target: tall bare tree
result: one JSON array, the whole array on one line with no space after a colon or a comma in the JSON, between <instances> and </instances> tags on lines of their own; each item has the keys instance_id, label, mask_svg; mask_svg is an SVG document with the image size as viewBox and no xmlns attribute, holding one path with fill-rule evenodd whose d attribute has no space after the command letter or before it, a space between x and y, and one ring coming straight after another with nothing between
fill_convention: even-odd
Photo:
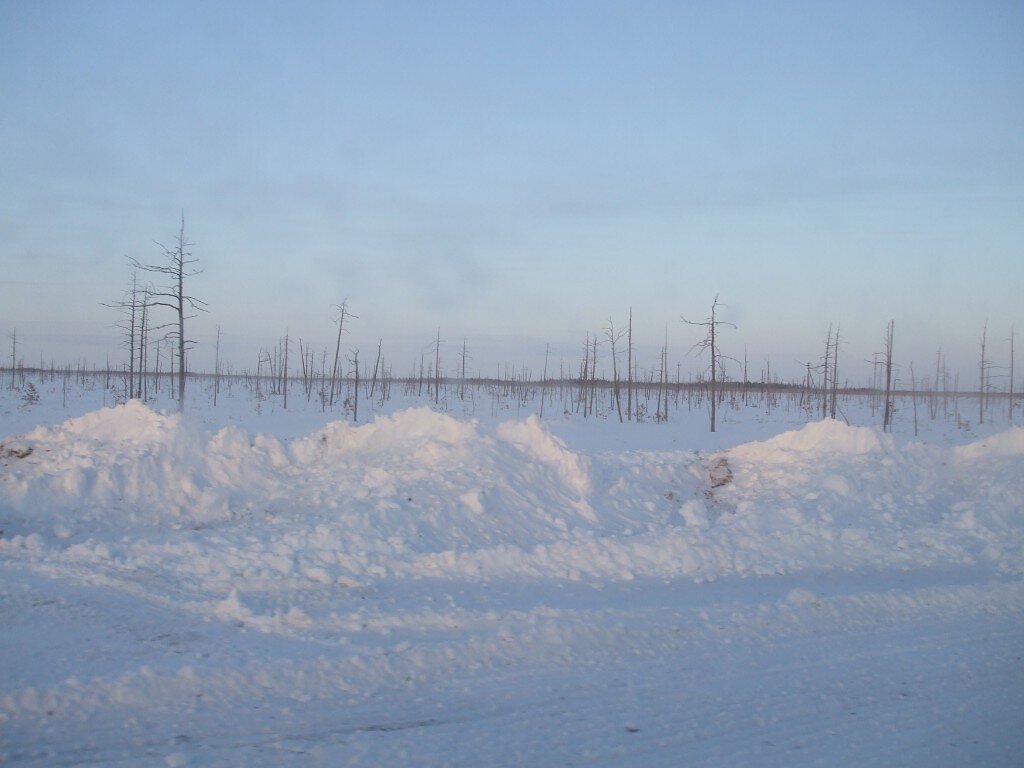
<instances>
[{"instance_id":1,"label":"tall bare tree","mask_svg":"<svg viewBox=\"0 0 1024 768\"><path fill-rule=\"evenodd\" d=\"M718 330L720 325L735 328L734 324L717 319L718 308L726 306L719 303L717 293L711 307L710 315L702 321L691 321L682 316L681 321L685 324L705 328L706 336L692 347L701 355L706 351L710 351L710 432L716 432L716 414L718 395L718 382L723 371L723 359L728 359L721 354L718 344Z\"/></svg>"},{"instance_id":2,"label":"tall bare tree","mask_svg":"<svg viewBox=\"0 0 1024 768\"><path fill-rule=\"evenodd\" d=\"M193 266L199 262L189 249L195 244L186 239L184 213L182 212L179 230L175 237L173 245L169 247L159 243L156 244L163 250L164 262L155 264L143 264L132 258L132 265L140 270L161 275L166 282L153 288L149 295L149 306L161 306L172 310L175 316L173 322L157 327L173 329L166 335L176 340L178 355L178 385L177 392L179 409L183 409L185 404L187 364L186 352L194 346L195 341L187 338L185 331L185 321L196 316L190 312L207 311L207 303L186 292L186 280L202 272Z\"/></svg>"},{"instance_id":3,"label":"tall bare tree","mask_svg":"<svg viewBox=\"0 0 1024 768\"><path fill-rule=\"evenodd\" d=\"M613 374L613 395L619 421L623 422L621 405L617 350L617 344L626 332L622 330L616 330L613 319L609 318L606 326L604 332L610 343Z\"/></svg>"},{"instance_id":4,"label":"tall bare tree","mask_svg":"<svg viewBox=\"0 0 1024 768\"><path fill-rule=\"evenodd\" d=\"M1009 393L1008 419L1009 423L1013 424L1014 400L1014 377L1015 373L1014 364L1014 329L1012 325L1009 339L1010 349L1009 380Z\"/></svg>"},{"instance_id":5,"label":"tall bare tree","mask_svg":"<svg viewBox=\"0 0 1024 768\"><path fill-rule=\"evenodd\" d=\"M632 333L632 309L630 306L627 330L627 419L632 421L633 401L633 356Z\"/></svg>"},{"instance_id":6,"label":"tall bare tree","mask_svg":"<svg viewBox=\"0 0 1024 768\"><path fill-rule=\"evenodd\" d=\"M10 389L15 390L15 376L17 365L17 332L15 327L10 337L12 342L11 363L11 372Z\"/></svg>"},{"instance_id":7,"label":"tall bare tree","mask_svg":"<svg viewBox=\"0 0 1024 768\"><path fill-rule=\"evenodd\" d=\"M348 300L347 298L335 307L337 311L338 332L330 383L330 391L328 401L328 406L333 407L335 397L337 382L342 371L339 369L340 345L346 317L355 318L359 317L351 313L348 309Z\"/></svg>"},{"instance_id":8,"label":"tall bare tree","mask_svg":"<svg viewBox=\"0 0 1024 768\"><path fill-rule=\"evenodd\" d=\"M893 351L894 320L888 323L884 346L885 382L885 399L883 419L883 431L891 431L892 423L894 414L893 383L892 375L893 367L892 357Z\"/></svg>"},{"instance_id":9,"label":"tall bare tree","mask_svg":"<svg viewBox=\"0 0 1024 768\"><path fill-rule=\"evenodd\" d=\"M121 345L129 351L125 398L130 399L142 396L146 337L149 326L148 310L151 286L141 285L138 277L139 265L135 260L128 258L131 269L131 277L129 285L120 299L114 302L104 302L100 305L118 310L123 317L114 325L125 333Z\"/></svg>"}]
</instances>

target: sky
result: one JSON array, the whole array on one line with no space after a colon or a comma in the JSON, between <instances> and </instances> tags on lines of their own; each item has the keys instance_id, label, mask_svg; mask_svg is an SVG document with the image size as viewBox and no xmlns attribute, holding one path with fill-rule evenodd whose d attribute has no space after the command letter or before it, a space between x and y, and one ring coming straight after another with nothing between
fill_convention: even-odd
<instances>
[{"instance_id":1,"label":"sky","mask_svg":"<svg viewBox=\"0 0 1024 768\"><path fill-rule=\"evenodd\" d=\"M440 332L448 367L465 339L475 368L489 372L506 363L539 371L548 344L554 360L575 366L586 334L625 324L631 307L643 364L653 365L664 334L684 374L706 363L689 352L701 334L679 318L701 320L721 297L724 353L792 377L821 355L829 324L842 328L841 354L857 384L870 374L865 360L881 349L886 323L895 321L895 356L905 379L910 362L928 371L939 348L968 376L986 322L992 359L1008 364L1010 327L1024 328L1024 2L585 2L163 3L0 1L0 331L17 332L24 361L122 358L116 312L102 305L119 299L131 278L126 257L156 263L182 217L201 270L187 286L210 310L191 322L194 369L211 366L217 326L225 355L237 368L250 367L286 333L321 348L333 343L334 305L347 298L355 315L344 347L375 351L378 339L402 374Z\"/></svg>"}]
</instances>

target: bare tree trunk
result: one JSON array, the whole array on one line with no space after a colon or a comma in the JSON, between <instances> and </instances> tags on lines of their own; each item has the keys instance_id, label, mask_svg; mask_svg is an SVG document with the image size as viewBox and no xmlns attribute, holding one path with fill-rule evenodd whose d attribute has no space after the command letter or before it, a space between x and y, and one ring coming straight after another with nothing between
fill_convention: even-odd
<instances>
[{"instance_id":1,"label":"bare tree trunk","mask_svg":"<svg viewBox=\"0 0 1024 768\"><path fill-rule=\"evenodd\" d=\"M914 434L916 438L918 435L918 424L917 403L916 382L913 363L911 362L909 369L910 370L912 390L912 397L914 425Z\"/></svg>"},{"instance_id":2,"label":"bare tree trunk","mask_svg":"<svg viewBox=\"0 0 1024 768\"><path fill-rule=\"evenodd\" d=\"M837 325L833 350L833 373L831 393L830 418L835 419L837 410L838 372L838 353L840 341L840 326Z\"/></svg>"},{"instance_id":3,"label":"bare tree trunk","mask_svg":"<svg viewBox=\"0 0 1024 768\"><path fill-rule=\"evenodd\" d=\"M441 379L440 364L440 330L438 326L435 347L435 368L434 372L435 384L435 405L439 405Z\"/></svg>"},{"instance_id":4,"label":"bare tree trunk","mask_svg":"<svg viewBox=\"0 0 1024 768\"><path fill-rule=\"evenodd\" d=\"M333 407L335 396L337 382L340 374L339 363L341 337L343 332L344 321L347 316L356 317L347 311L347 298L337 305L338 313L338 331L330 384L330 389L328 406Z\"/></svg>"},{"instance_id":5,"label":"bare tree trunk","mask_svg":"<svg viewBox=\"0 0 1024 768\"><path fill-rule=\"evenodd\" d=\"M988 365L986 359L986 351L987 321L984 326L980 342L980 350L979 373L980 378L979 389L979 424L984 424L984 411L986 375Z\"/></svg>"},{"instance_id":6,"label":"bare tree trunk","mask_svg":"<svg viewBox=\"0 0 1024 768\"><path fill-rule=\"evenodd\" d=\"M892 397L892 362L894 321L890 321L888 326L885 344L885 366L886 388L883 424L884 431L891 431L894 408L894 403Z\"/></svg>"},{"instance_id":7,"label":"bare tree trunk","mask_svg":"<svg viewBox=\"0 0 1024 768\"><path fill-rule=\"evenodd\" d=\"M219 349L220 345L221 328L218 324L217 329L215 348L214 388L213 397L213 404L216 408L219 391L220 365Z\"/></svg>"},{"instance_id":8,"label":"bare tree trunk","mask_svg":"<svg viewBox=\"0 0 1024 768\"><path fill-rule=\"evenodd\" d=\"M1011 325L1010 346L1009 384L1009 393L1008 420L1011 425L1013 424L1014 398L1014 377L1015 373L1014 366L1014 329Z\"/></svg>"},{"instance_id":9,"label":"bare tree trunk","mask_svg":"<svg viewBox=\"0 0 1024 768\"><path fill-rule=\"evenodd\" d=\"M605 333L610 342L613 371L613 399L620 423L623 423L620 394L619 380L617 364L617 342L622 337L622 332L616 333L613 320L609 318Z\"/></svg>"},{"instance_id":10,"label":"bare tree trunk","mask_svg":"<svg viewBox=\"0 0 1024 768\"><path fill-rule=\"evenodd\" d=\"M15 380L17 340L17 336L16 327L15 327L10 337L12 341L11 366L11 372L10 389L15 390Z\"/></svg>"},{"instance_id":11,"label":"bare tree trunk","mask_svg":"<svg viewBox=\"0 0 1024 768\"><path fill-rule=\"evenodd\" d=\"M627 337L627 418L632 421L633 401L633 364L632 341L632 309L630 306Z\"/></svg>"},{"instance_id":12,"label":"bare tree trunk","mask_svg":"<svg viewBox=\"0 0 1024 768\"><path fill-rule=\"evenodd\" d=\"M286 334L284 338L283 361L281 374L283 398L283 408L287 410L288 386L288 360L289 338L289 332L286 328Z\"/></svg>"},{"instance_id":13,"label":"bare tree trunk","mask_svg":"<svg viewBox=\"0 0 1024 768\"><path fill-rule=\"evenodd\" d=\"M354 389L353 412L353 420L354 422L358 421L359 382L359 352L358 348L353 351L353 358L351 358L354 370Z\"/></svg>"},{"instance_id":14,"label":"bare tree trunk","mask_svg":"<svg viewBox=\"0 0 1024 768\"><path fill-rule=\"evenodd\" d=\"M546 386L548 362L550 347L549 343L547 343L545 351L545 358L544 367L541 379L540 388L540 392L541 400L540 405L539 418L543 419L546 394Z\"/></svg>"}]
</instances>

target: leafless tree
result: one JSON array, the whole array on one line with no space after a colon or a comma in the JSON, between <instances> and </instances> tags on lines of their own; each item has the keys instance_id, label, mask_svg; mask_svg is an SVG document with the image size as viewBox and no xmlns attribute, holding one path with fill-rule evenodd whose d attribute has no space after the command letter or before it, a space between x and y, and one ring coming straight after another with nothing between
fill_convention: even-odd
<instances>
[{"instance_id":1,"label":"leafless tree","mask_svg":"<svg viewBox=\"0 0 1024 768\"><path fill-rule=\"evenodd\" d=\"M9 389L14 390L15 388L15 374L17 366L17 332L15 327L10 337L12 342L11 363L11 377Z\"/></svg>"},{"instance_id":2,"label":"leafless tree","mask_svg":"<svg viewBox=\"0 0 1024 768\"><path fill-rule=\"evenodd\" d=\"M281 369L281 375L283 398L283 408L287 410L288 384L288 362L289 340L289 332L287 328L283 344L283 359Z\"/></svg>"},{"instance_id":3,"label":"leafless tree","mask_svg":"<svg viewBox=\"0 0 1024 768\"><path fill-rule=\"evenodd\" d=\"M464 340L462 350L459 356L460 358L460 366L461 370L459 392L460 400L465 400L466 367L467 361L470 357L467 350L467 341L464 336Z\"/></svg>"},{"instance_id":4,"label":"leafless tree","mask_svg":"<svg viewBox=\"0 0 1024 768\"><path fill-rule=\"evenodd\" d=\"M217 329L215 349L214 383L213 400L213 405L216 406L219 392L220 378L220 348L221 328L218 324Z\"/></svg>"},{"instance_id":5,"label":"leafless tree","mask_svg":"<svg viewBox=\"0 0 1024 768\"><path fill-rule=\"evenodd\" d=\"M340 345L346 317L358 318L348 310L348 300L347 298L338 305L336 305L337 315L338 330L334 360L332 368L328 406L333 407L340 371L339 367Z\"/></svg>"},{"instance_id":6,"label":"leafless tree","mask_svg":"<svg viewBox=\"0 0 1024 768\"><path fill-rule=\"evenodd\" d=\"M632 421L633 401L633 356L632 333L632 309L630 306L627 330L627 418Z\"/></svg>"},{"instance_id":7,"label":"leafless tree","mask_svg":"<svg viewBox=\"0 0 1024 768\"><path fill-rule=\"evenodd\" d=\"M354 376L353 420L354 422L358 420L359 381L359 348L352 349L352 355L349 359L353 366Z\"/></svg>"},{"instance_id":8,"label":"leafless tree","mask_svg":"<svg viewBox=\"0 0 1024 768\"><path fill-rule=\"evenodd\" d=\"M440 347L441 343L440 334L440 329L438 326L436 340L434 345L435 359L434 373L435 405L439 405L441 382L440 357ZM447 397L446 402L447 405Z\"/></svg>"},{"instance_id":9,"label":"leafless tree","mask_svg":"<svg viewBox=\"0 0 1024 768\"><path fill-rule=\"evenodd\" d=\"M613 319L609 318L606 326L604 330L606 338L609 340L613 372L613 395L619 421L623 421L621 405L620 390L617 357L617 344L626 332L621 330L616 331Z\"/></svg>"},{"instance_id":10,"label":"leafless tree","mask_svg":"<svg viewBox=\"0 0 1024 768\"><path fill-rule=\"evenodd\" d=\"M156 243L163 251L165 262L156 264L142 264L132 258L132 265L139 270L161 275L167 282L153 289L149 296L149 306L162 306L172 310L176 320L157 328L172 328L168 336L176 340L178 349L178 397L179 409L183 409L185 402L187 363L186 352L194 346L195 342L187 338L185 332L185 321L196 317L188 312L207 311L207 306L205 302L186 292L185 280L201 273L193 266L199 262L188 249L195 244L188 241L185 234L185 220L182 212L179 230L171 247Z\"/></svg>"},{"instance_id":11,"label":"leafless tree","mask_svg":"<svg viewBox=\"0 0 1024 768\"><path fill-rule=\"evenodd\" d=\"M371 385L368 393L368 397L371 401L371 406L376 389L378 377L378 373L382 370L381 366L382 362L382 338L379 338L378 347L376 359L372 376Z\"/></svg>"},{"instance_id":12,"label":"leafless tree","mask_svg":"<svg viewBox=\"0 0 1024 768\"><path fill-rule=\"evenodd\" d=\"M1008 417L1008 422L1012 425L1014 416L1014 377L1015 373L1014 364L1014 329L1012 325L1009 339L1010 351L1009 378L1009 388L1008 392L1009 396Z\"/></svg>"},{"instance_id":13,"label":"leafless tree","mask_svg":"<svg viewBox=\"0 0 1024 768\"><path fill-rule=\"evenodd\" d=\"M836 419L837 405L838 383L839 379L838 374L838 355L840 344L840 326L837 324L833 345L832 383L831 388L830 418Z\"/></svg>"},{"instance_id":14,"label":"leafless tree","mask_svg":"<svg viewBox=\"0 0 1024 768\"><path fill-rule=\"evenodd\" d=\"M668 334L666 325L665 332L664 343L660 353L659 372L659 384L658 397L656 405L655 418L656 422L663 422L668 420L668 393L667 389L668 381Z\"/></svg>"},{"instance_id":15,"label":"leafless tree","mask_svg":"<svg viewBox=\"0 0 1024 768\"><path fill-rule=\"evenodd\" d=\"M125 398L130 399L143 397L143 389L145 381L146 351L150 321L148 310L152 287L148 285L141 285L138 276L139 266L134 260L128 259L131 270L131 278L129 286L120 299L114 302L104 302L100 305L118 310L123 317L114 325L124 333L122 345L129 353Z\"/></svg>"},{"instance_id":16,"label":"leafless tree","mask_svg":"<svg viewBox=\"0 0 1024 768\"><path fill-rule=\"evenodd\" d=\"M894 415L893 382L892 377L893 365L892 361L894 326L892 319L888 325L884 345L885 375L885 399L883 419L883 431L891 431L893 417Z\"/></svg>"},{"instance_id":17,"label":"leafless tree","mask_svg":"<svg viewBox=\"0 0 1024 768\"><path fill-rule=\"evenodd\" d=\"M726 306L718 302L717 293L711 307L710 315L702 321L691 321L682 316L681 321L685 324L705 328L706 336L692 347L701 355L706 351L710 351L710 432L716 432L716 412L718 396L718 381L723 369L723 359L728 359L721 354L718 344L718 334L719 326L726 326L736 328L734 324L717 319L718 308Z\"/></svg>"},{"instance_id":18,"label":"leafless tree","mask_svg":"<svg viewBox=\"0 0 1024 768\"><path fill-rule=\"evenodd\" d=\"M980 353L979 364L979 424L984 424L984 408L986 400L986 393L990 372L993 365L986 356L987 340L987 321L985 322L979 342Z\"/></svg>"},{"instance_id":19,"label":"leafless tree","mask_svg":"<svg viewBox=\"0 0 1024 768\"><path fill-rule=\"evenodd\" d=\"M918 423L917 400L917 396L916 381L913 363L911 361L909 369L911 379L912 395L912 402L914 425L914 433L915 437L918 436Z\"/></svg>"}]
</instances>

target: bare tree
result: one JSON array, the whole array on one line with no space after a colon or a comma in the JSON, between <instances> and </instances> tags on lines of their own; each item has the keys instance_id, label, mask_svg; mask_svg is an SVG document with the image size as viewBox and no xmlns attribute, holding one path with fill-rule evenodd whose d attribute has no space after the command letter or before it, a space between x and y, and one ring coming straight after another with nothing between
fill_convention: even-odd
<instances>
[{"instance_id":1,"label":"bare tree","mask_svg":"<svg viewBox=\"0 0 1024 768\"><path fill-rule=\"evenodd\" d=\"M215 351L214 382L213 401L213 405L216 406L219 392L220 378L220 346L221 328L218 324L217 329Z\"/></svg>"},{"instance_id":2,"label":"bare tree","mask_svg":"<svg viewBox=\"0 0 1024 768\"><path fill-rule=\"evenodd\" d=\"M328 407L333 407L335 396L337 382L340 374L339 363L341 337L343 332L345 317L358 318L348 310L348 300L346 297L336 308L338 315L337 319L338 325L338 331L330 384L330 389L328 403Z\"/></svg>"},{"instance_id":3,"label":"bare tree","mask_svg":"<svg viewBox=\"0 0 1024 768\"><path fill-rule=\"evenodd\" d=\"M11 363L11 372L10 389L15 390L15 374L17 366L17 333L15 328L10 337L12 342Z\"/></svg>"},{"instance_id":4,"label":"bare tree","mask_svg":"<svg viewBox=\"0 0 1024 768\"><path fill-rule=\"evenodd\" d=\"M281 375L283 398L283 408L287 410L288 382L288 360L289 338L289 330L286 328L286 334L284 338L283 349L283 359L281 369Z\"/></svg>"},{"instance_id":5,"label":"bare tree","mask_svg":"<svg viewBox=\"0 0 1024 768\"><path fill-rule=\"evenodd\" d=\"M465 394L466 368L467 360L471 357L468 353L467 348L467 341L464 336L464 340L462 350L459 356L460 358L460 366L461 370L459 392L460 400L464 400Z\"/></svg>"},{"instance_id":6,"label":"bare tree","mask_svg":"<svg viewBox=\"0 0 1024 768\"><path fill-rule=\"evenodd\" d=\"M884 346L885 370L886 387L885 392L885 399L883 419L883 431L891 431L893 417L895 408L894 405L892 383L892 360L894 325L894 321L891 320L887 328Z\"/></svg>"},{"instance_id":7,"label":"bare tree","mask_svg":"<svg viewBox=\"0 0 1024 768\"><path fill-rule=\"evenodd\" d=\"M368 393L368 397L371 401L371 406L377 384L378 374L379 371L383 372L382 365L382 338L379 338L377 354L372 377L371 385Z\"/></svg>"},{"instance_id":8,"label":"bare tree","mask_svg":"<svg viewBox=\"0 0 1024 768\"><path fill-rule=\"evenodd\" d=\"M633 401L633 356L632 333L632 309L630 306L629 313L629 317L627 329L627 418L632 421Z\"/></svg>"},{"instance_id":9,"label":"bare tree","mask_svg":"<svg viewBox=\"0 0 1024 768\"><path fill-rule=\"evenodd\" d=\"M1014 366L1014 329L1012 325L1009 339L1010 349L1009 380L1009 388L1008 392L1009 396L1008 417L1009 424L1013 424L1014 400L1014 377L1015 373Z\"/></svg>"},{"instance_id":10,"label":"bare tree","mask_svg":"<svg viewBox=\"0 0 1024 768\"><path fill-rule=\"evenodd\" d=\"M130 284L118 301L108 303L103 301L100 305L118 310L123 317L114 325L124 332L124 339L120 344L129 351L127 378L125 390L125 399L132 399L141 394L141 386L136 385L136 373L141 366L143 340L143 309L147 304L146 291L139 286L137 264L129 258L132 269Z\"/></svg>"},{"instance_id":11,"label":"bare tree","mask_svg":"<svg viewBox=\"0 0 1024 768\"><path fill-rule=\"evenodd\" d=\"M609 318L606 326L604 332L610 343L613 372L613 395L619 421L623 421L621 405L620 391L617 358L617 344L625 333L623 330L616 331L613 320Z\"/></svg>"},{"instance_id":12,"label":"bare tree","mask_svg":"<svg viewBox=\"0 0 1024 768\"><path fill-rule=\"evenodd\" d=\"M185 285L186 279L201 273L193 266L199 262L188 249L195 244L188 241L185 234L185 220L182 212L179 230L171 247L157 243L163 251L165 263L143 265L132 258L132 265L139 270L159 274L168 282L164 285L154 288L150 295L149 306L161 306L172 309L176 320L158 328L169 327L173 329L168 336L177 340L178 354L178 397L179 409L183 409L185 402L187 363L186 353L196 342L187 338L185 332L185 320L195 318L194 311L207 311L207 303L186 292Z\"/></svg>"},{"instance_id":13,"label":"bare tree","mask_svg":"<svg viewBox=\"0 0 1024 768\"><path fill-rule=\"evenodd\" d=\"M916 381L913 363L911 361L909 368L911 380L912 394L912 402L914 425L914 434L916 438L918 435L918 422L917 399Z\"/></svg>"},{"instance_id":14,"label":"bare tree","mask_svg":"<svg viewBox=\"0 0 1024 768\"><path fill-rule=\"evenodd\" d=\"M440 357L440 347L441 343L440 334L440 329L438 326L434 348L435 356L434 376L435 396L435 405L439 405L441 382ZM447 397L446 402L447 405Z\"/></svg>"},{"instance_id":15,"label":"bare tree","mask_svg":"<svg viewBox=\"0 0 1024 768\"><path fill-rule=\"evenodd\" d=\"M979 342L980 353L979 366L979 424L984 424L984 409L986 398L986 390L989 371L992 366L991 362L986 358L987 334L987 321L985 322Z\"/></svg>"},{"instance_id":16,"label":"bare tree","mask_svg":"<svg viewBox=\"0 0 1024 768\"><path fill-rule=\"evenodd\" d=\"M349 359L353 366L354 376L354 388L353 411L353 422L358 421L359 382L359 348L352 349L352 355Z\"/></svg>"},{"instance_id":17,"label":"bare tree","mask_svg":"<svg viewBox=\"0 0 1024 768\"><path fill-rule=\"evenodd\" d=\"M540 397L541 395L540 405L539 418L543 419L544 413L545 400L547 395L546 384L547 379L548 361L550 349L549 343L547 343L545 349L545 358L543 371L540 386Z\"/></svg>"},{"instance_id":18,"label":"bare tree","mask_svg":"<svg viewBox=\"0 0 1024 768\"><path fill-rule=\"evenodd\" d=\"M717 339L719 326L727 326L735 328L734 324L717 319L717 309L726 306L719 303L717 293L711 307L710 315L702 321L691 321L681 317L684 324L706 328L706 336L692 347L701 354L710 350L710 432L716 432L716 413L719 375L723 370L723 359L731 359L722 357L720 352Z\"/></svg>"},{"instance_id":19,"label":"bare tree","mask_svg":"<svg viewBox=\"0 0 1024 768\"><path fill-rule=\"evenodd\" d=\"M839 379L838 374L838 355L840 344L840 326L837 324L833 345L832 383L831 390L830 418L836 419L837 405L838 383Z\"/></svg>"}]
</instances>

